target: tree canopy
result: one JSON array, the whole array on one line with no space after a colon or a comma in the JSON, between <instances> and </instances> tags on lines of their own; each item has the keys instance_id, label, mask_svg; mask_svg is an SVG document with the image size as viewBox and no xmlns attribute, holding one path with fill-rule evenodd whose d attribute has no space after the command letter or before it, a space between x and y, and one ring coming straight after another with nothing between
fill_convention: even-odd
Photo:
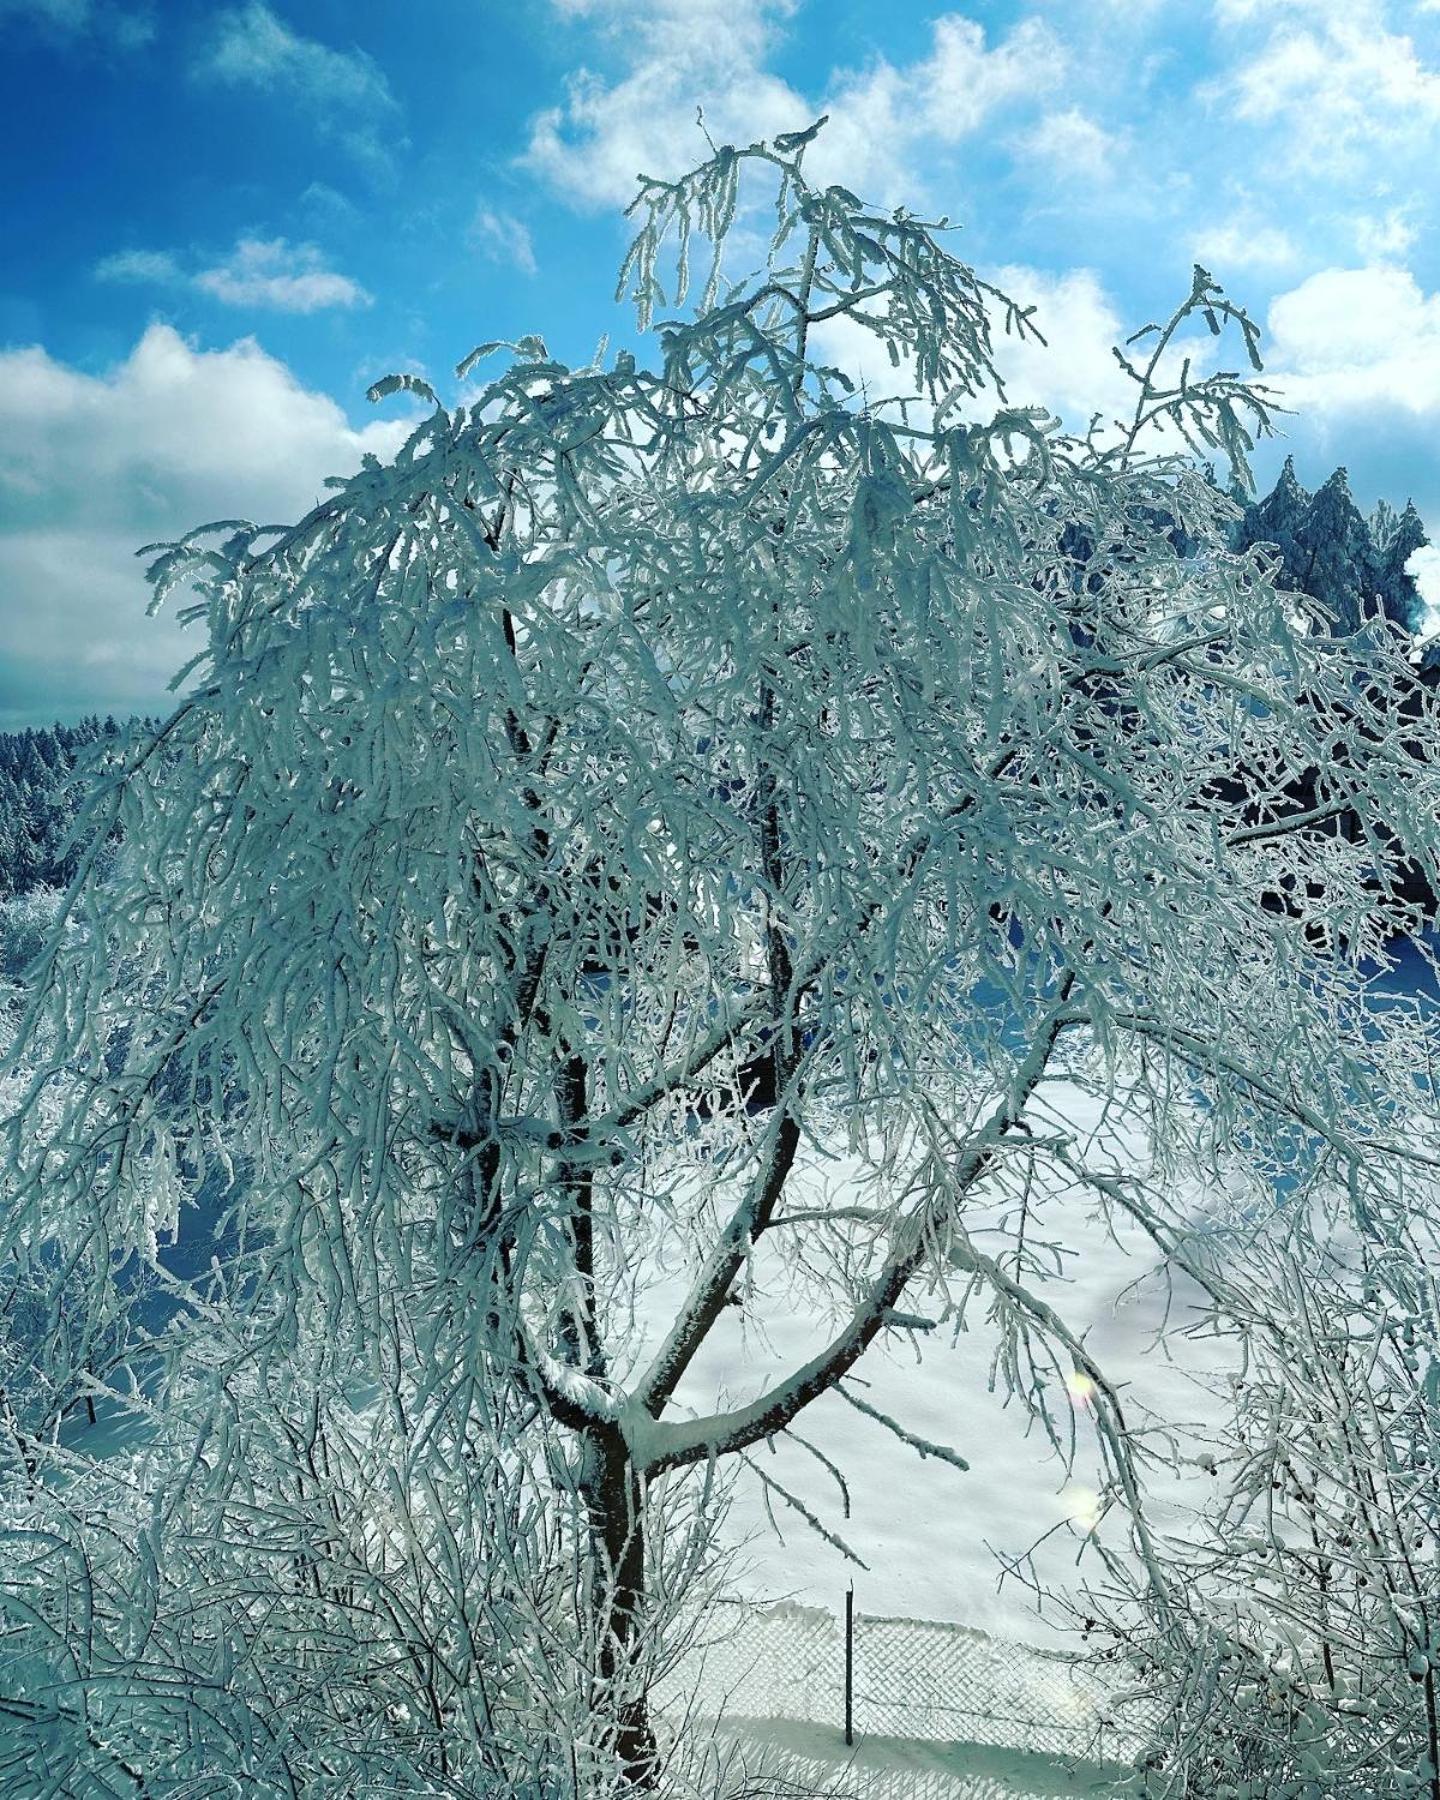
<instances>
[{"instance_id":1,"label":"tree canopy","mask_svg":"<svg viewBox=\"0 0 1440 1800\"><path fill-rule=\"evenodd\" d=\"M1436 872L1440 774L1397 741L1389 685L1407 666L1383 616L1336 634L1258 548L1230 548L1238 511L1186 449L1228 457L1239 480L1269 401L1249 376L1192 373L1190 335L1203 327L1258 361L1256 327L1202 269L1171 318L1138 334L1135 413L1078 437L1002 393L994 334L1036 330L1032 317L951 255L941 226L807 182L801 133L641 187L638 238L621 276L656 351L567 368L534 339L472 351L452 407L415 376L390 378L428 410L392 464L372 460L292 528L227 521L155 550L156 602L191 584L200 643L184 697L89 802L90 843L15 1049L4 1243L39 1295L30 1355L52 1386L143 1418L139 1596L97 1641L40 1599L12 1654L47 1664L79 1756L205 1770L216 1757L277 1790L397 1769L561 1794L656 1779L647 1610L699 1563L701 1524L662 1532L661 1515L702 1503L716 1464L786 1430L876 1343L975 1308L997 1321L1006 1383L1061 1435L1057 1376L1085 1372L1131 1549L1163 1610L1169 1579L1144 1511L1144 1448L1105 1373L1044 1293L1043 1194L1076 1185L1141 1226L1231 1321L1264 1311L1229 1254L1284 1188L1294 1252L1340 1228L1383 1246L1437 1165L1433 1024L1418 1010L1370 1003L1398 916L1376 906L1380 870L1399 853ZM501 1513L560 1597L523 1629L579 1644L595 1720L583 1780L542 1732L524 1787L475 1691L515 1672L498 1647L529 1583L483 1576ZM825 1325L817 1353L747 1400L692 1393L685 1377L749 1291L789 1286ZM34 1524L89 1556L97 1528L84 1498L118 1477L48 1420L31 1425L14 1472ZM1101 1095L1152 1149L1138 1169L1066 1131L1046 1102L1058 1078ZM776 226L763 271L732 286L721 256L751 183L768 183ZM355 1683L358 1611L394 1650L399 1699ZM894 399L840 367L840 332L889 352ZM95 1330L83 1357L55 1324L62 1278ZM860 1172L840 1196L810 1178L842 1146ZM94 845L118 830L126 849L102 884ZM187 1582L214 1602L206 1619L183 1610ZM230 1562L206 1563L205 1518Z\"/></svg>"}]
</instances>

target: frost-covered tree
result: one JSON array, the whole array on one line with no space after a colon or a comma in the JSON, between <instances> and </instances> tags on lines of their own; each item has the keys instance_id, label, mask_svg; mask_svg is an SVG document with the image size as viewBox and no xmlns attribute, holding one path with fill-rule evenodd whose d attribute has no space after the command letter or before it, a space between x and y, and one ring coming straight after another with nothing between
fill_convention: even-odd
<instances>
[{"instance_id":1,"label":"frost-covered tree","mask_svg":"<svg viewBox=\"0 0 1440 1800\"><path fill-rule=\"evenodd\" d=\"M78 802L78 792L70 776L77 758L103 753L106 741L120 738L123 728L111 717L102 723L94 716L75 725L0 734L0 897L25 893L37 885L64 886L72 879L78 862L77 847L65 844Z\"/></svg>"},{"instance_id":2,"label":"frost-covered tree","mask_svg":"<svg viewBox=\"0 0 1440 1800\"><path fill-rule=\"evenodd\" d=\"M1306 523L1313 496L1299 483L1292 457L1287 456L1275 485L1269 494L1246 505L1231 534L1232 547L1239 553L1259 543L1273 545L1280 554L1281 569L1277 577L1279 585L1297 589L1301 584L1301 576L1308 560L1307 532Z\"/></svg>"},{"instance_id":3,"label":"frost-covered tree","mask_svg":"<svg viewBox=\"0 0 1440 1800\"><path fill-rule=\"evenodd\" d=\"M1257 1300L1243 1379L1232 1379L1218 1434L1199 1459L1212 1496L1199 1517L1165 1546L1172 1577L1168 1605L1137 1629L1112 1612L1109 1656L1125 1655L1134 1689L1156 1705L1145 1792L1158 1796L1218 1796L1220 1800L1319 1800L1341 1793L1358 1799L1440 1794L1440 1289L1433 1211L1421 1206L1414 1222L1396 1220L1383 1240L1345 1230L1295 1252L1294 1233L1275 1222L1252 1233L1243 1249Z\"/></svg>"},{"instance_id":4,"label":"frost-covered tree","mask_svg":"<svg viewBox=\"0 0 1440 1800\"><path fill-rule=\"evenodd\" d=\"M1287 458L1272 493L1246 506L1231 535L1232 549L1241 550L1260 544L1272 545L1279 554L1278 583L1320 601L1331 632L1348 633L1364 618L1378 611L1405 632L1414 632L1423 609L1416 583L1405 567L1414 552L1428 543L1421 518L1410 501L1399 515L1383 499L1368 520L1361 516L1350 493L1345 469L1338 469L1312 496L1298 483L1292 459Z\"/></svg>"},{"instance_id":5,"label":"frost-covered tree","mask_svg":"<svg viewBox=\"0 0 1440 1800\"><path fill-rule=\"evenodd\" d=\"M1407 501L1405 508L1397 516L1388 508L1371 520L1370 530L1379 558L1379 593L1386 616L1413 632L1418 628L1424 608L1415 579L1407 570L1410 557L1430 542L1419 514L1412 501Z\"/></svg>"},{"instance_id":6,"label":"frost-covered tree","mask_svg":"<svg viewBox=\"0 0 1440 1800\"><path fill-rule=\"evenodd\" d=\"M873 1346L973 1308L994 1316L1008 1386L1050 1423L1067 1374L1085 1372L1116 1503L1161 1609L1169 1589L1142 1508L1144 1448L1103 1370L1046 1297L1046 1195L1080 1183L1227 1306L1226 1240L1286 1187L1296 1223L1329 1208L1382 1237L1437 1152L1429 1024L1366 1004L1397 918L1376 908L1375 871L1396 850L1436 868L1440 776L1397 745L1384 690L1404 661L1381 623L1341 641L1316 632L1262 555L1228 549L1236 508L1175 446L1227 455L1241 478L1265 394L1234 374L1195 375L1183 344L1202 322L1256 357L1256 328L1201 269L1172 318L1137 335L1135 412L1077 439L1000 391L993 334L1034 331L1030 317L949 253L941 228L805 177L806 132L715 157L679 182L645 181L623 279L656 352L567 368L534 339L472 352L458 379L499 355L501 372L448 408L416 377L392 378L428 411L392 464L369 462L291 529L228 521L161 550L156 599L192 582L199 644L185 699L95 798L85 824L126 847L107 886L80 872L17 1051L35 1073L13 1114L5 1247L23 1264L63 1239L112 1314L136 1317L134 1270L145 1268L170 1309L95 1388L193 1447L175 1480L222 1519L252 1516L245 1434L263 1428L273 1491L334 1492L302 1417L307 1394L385 1503L386 1603L417 1615L438 1569L450 1624L424 1651L427 1779L479 1779L482 1730L466 1710L498 1651L473 1549L483 1506L475 1421L501 1420L500 1463L544 1464L584 1530L558 1539L576 1618L530 1623L582 1661L618 1767L633 1785L657 1780L649 1607L680 1579L659 1521L844 1383ZM173 1701L173 1767L186 1767L185 1707L267 1675L271 1594L332 1554L312 1514L269 1572L221 1582L257 1645L240 1667L122 1621L104 1677L85 1672L72 1614L48 1618L72 1711L114 1748L116 1673ZM815 1356L733 1404L698 1386L698 1361L763 1291L791 1293L826 1329ZM319 1626L282 1633L326 1703L287 1711L308 1768L358 1701L356 1634ZM1154 1148L1140 1169L1056 1123L1050 1098L1063 1075ZM768 181L776 231L760 275L731 285L720 263L737 205ZM895 399L835 365L855 340L889 352ZM177 1498L152 1514L155 1564L187 1515ZM877 1449L934 1448L876 1413ZM843 1149L854 1178L834 1193L815 1174ZM1226 1206L1196 1210L1192 1191L1221 1174ZM431 1546L407 1574L407 1510ZM1315 767L1316 794L1297 815L1292 773Z\"/></svg>"}]
</instances>

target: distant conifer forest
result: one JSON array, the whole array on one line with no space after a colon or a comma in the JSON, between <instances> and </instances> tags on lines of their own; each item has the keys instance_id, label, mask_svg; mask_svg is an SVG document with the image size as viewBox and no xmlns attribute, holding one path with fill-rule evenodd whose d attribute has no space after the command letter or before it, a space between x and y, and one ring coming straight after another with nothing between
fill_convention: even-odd
<instances>
[{"instance_id":1,"label":"distant conifer forest","mask_svg":"<svg viewBox=\"0 0 1440 1800\"><path fill-rule=\"evenodd\" d=\"M81 795L73 774L78 757L98 740L119 738L122 728L112 716L101 720L93 715L74 724L60 724L0 734L0 901L20 896L42 887L64 887L74 875L78 848L67 844Z\"/></svg>"}]
</instances>

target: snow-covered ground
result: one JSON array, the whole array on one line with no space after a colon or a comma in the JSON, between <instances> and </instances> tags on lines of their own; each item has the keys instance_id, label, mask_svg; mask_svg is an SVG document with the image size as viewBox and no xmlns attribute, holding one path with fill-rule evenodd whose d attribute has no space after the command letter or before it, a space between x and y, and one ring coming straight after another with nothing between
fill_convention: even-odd
<instances>
[{"instance_id":1,"label":"snow-covered ground","mask_svg":"<svg viewBox=\"0 0 1440 1800\"><path fill-rule=\"evenodd\" d=\"M1113 1778L1105 1771L1058 1757L962 1744L931 1744L896 1738L867 1737L848 1748L839 1730L785 1721L767 1723L748 1721L727 1733L753 1758L757 1752L775 1773L789 1776L804 1791L856 1800L1077 1800L1114 1794Z\"/></svg>"}]
</instances>

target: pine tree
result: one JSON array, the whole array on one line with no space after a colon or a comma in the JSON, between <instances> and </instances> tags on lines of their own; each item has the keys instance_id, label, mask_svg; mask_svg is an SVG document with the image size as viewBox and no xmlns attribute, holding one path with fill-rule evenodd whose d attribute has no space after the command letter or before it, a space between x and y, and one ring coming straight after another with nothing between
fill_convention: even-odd
<instances>
[{"instance_id":1,"label":"pine tree","mask_svg":"<svg viewBox=\"0 0 1440 1800\"><path fill-rule=\"evenodd\" d=\"M1242 552L1256 545L1271 545L1280 553L1276 582L1282 588L1297 589L1302 586L1301 575L1308 559L1301 545L1312 498L1296 478L1293 459L1287 456L1275 487L1267 497L1249 504L1230 539L1234 550Z\"/></svg>"},{"instance_id":2,"label":"pine tree","mask_svg":"<svg viewBox=\"0 0 1440 1800\"><path fill-rule=\"evenodd\" d=\"M1404 510L1398 517L1392 513L1383 537L1374 539L1379 556L1377 590L1386 616L1406 631L1414 632L1419 624L1423 604L1413 576L1408 573L1406 565L1415 552L1430 543L1419 514L1412 501L1407 500Z\"/></svg>"},{"instance_id":3,"label":"pine tree","mask_svg":"<svg viewBox=\"0 0 1440 1800\"><path fill-rule=\"evenodd\" d=\"M1363 619L1375 615L1380 576L1379 563L1364 520L1351 495L1346 468L1340 466L1316 492L1296 534L1301 561L1296 584L1320 604L1332 618L1334 632L1346 636L1358 630Z\"/></svg>"}]
</instances>

